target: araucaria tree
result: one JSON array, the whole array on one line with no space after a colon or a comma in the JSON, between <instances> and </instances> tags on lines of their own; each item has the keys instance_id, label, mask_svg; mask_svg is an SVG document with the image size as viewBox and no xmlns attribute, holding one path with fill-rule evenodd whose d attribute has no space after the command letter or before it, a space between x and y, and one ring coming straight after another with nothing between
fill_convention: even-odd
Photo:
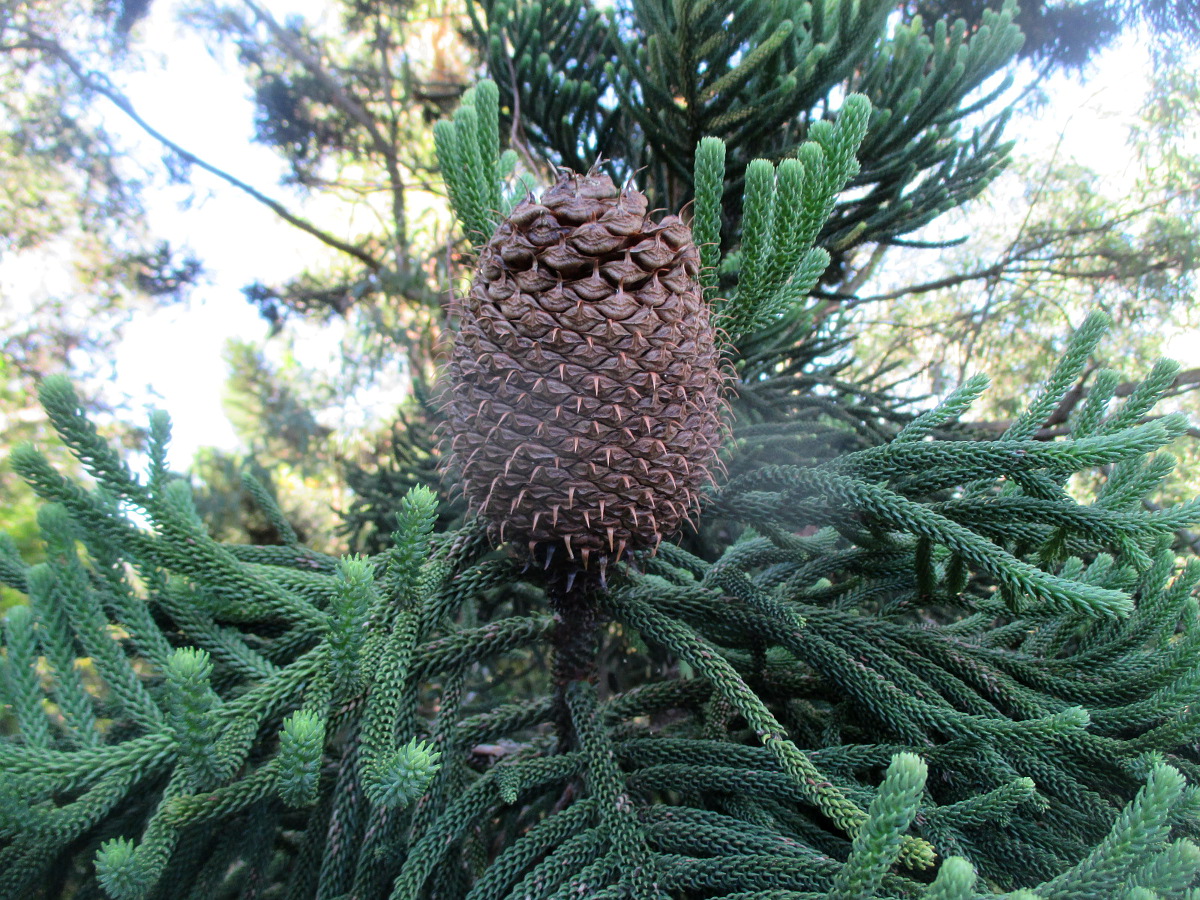
<instances>
[{"instance_id":1,"label":"araucaria tree","mask_svg":"<svg viewBox=\"0 0 1200 900\"><path fill-rule=\"evenodd\" d=\"M471 7L491 72L436 131L439 157L474 265L454 310L457 333L442 392L444 469L471 512L455 531L435 532L437 496L418 487L397 502L392 546L373 558L333 558L303 548L265 490L251 485L285 544L268 548L217 543L204 532L185 480L167 471L168 418L154 415L141 477L96 435L65 379L46 379L40 397L61 439L93 476L89 486L63 479L31 445L12 450L12 464L41 495L46 561L32 566L0 547L0 579L29 598L4 621L4 697L12 716L0 752L0 897L150 898L592 898L774 900L1003 897L1051 900L1196 898L1200 863L1200 673L1196 562L1176 559L1173 533L1200 520L1200 503L1148 511L1142 503L1173 465L1162 449L1187 423L1151 412L1177 370L1162 362L1119 401L1117 372L1099 374L1062 437L1033 439L1085 368L1106 327L1100 314L1081 323L1065 356L998 440L954 441L954 424L987 386L978 376L918 417L839 377L837 317L810 295L856 241L892 241L981 189L1006 156L997 119L967 133L992 78L1019 46L1009 6L970 28L895 20L891 2L635 2L601 13L580 0L497 0ZM1071 494L1073 475L1100 472L1100 489L1082 501ZM538 185L543 160L564 168Z\"/></svg>"}]
</instances>

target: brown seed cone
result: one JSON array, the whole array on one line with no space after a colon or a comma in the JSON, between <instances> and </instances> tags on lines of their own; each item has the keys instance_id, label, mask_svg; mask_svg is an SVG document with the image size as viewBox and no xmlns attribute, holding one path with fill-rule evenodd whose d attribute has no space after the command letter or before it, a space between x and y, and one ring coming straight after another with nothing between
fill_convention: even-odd
<instances>
[{"instance_id":1,"label":"brown seed cone","mask_svg":"<svg viewBox=\"0 0 1200 900\"><path fill-rule=\"evenodd\" d=\"M676 215L654 222L647 214L647 197L633 189L618 190L607 176L566 174L537 201L527 200L516 207L481 252L470 294L462 301L460 327L449 366L446 399L448 437L447 468L457 476L472 510L490 520L493 538L526 547L540 560L559 543L584 569L650 546L676 531L695 508L698 489L709 479L722 435L724 378L714 331L696 279L700 260L689 229Z\"/></svg>"}]
</instances>

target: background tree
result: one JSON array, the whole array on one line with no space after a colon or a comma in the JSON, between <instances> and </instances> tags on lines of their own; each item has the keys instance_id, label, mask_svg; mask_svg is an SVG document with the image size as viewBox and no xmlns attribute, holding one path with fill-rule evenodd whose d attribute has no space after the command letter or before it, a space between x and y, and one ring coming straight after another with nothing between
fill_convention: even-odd
<instances>
[{"instance_id":1,"label":"background tree","mask_svg":"<svg viewBox=\"0 0 1200 900\"><path fill-rule=\"evenodd\" d=\"M1081 2L1056 2L1052 0L1033 0L1022 4L1016 20L1026 39L1020 55L1045 69L1083 70L1099 54L1123 34L1139 29L1153 45L1157 56L1167 63L1174 54L1188 47L1195 47L1200 36L1196 4L1191 0L1151 0L1147 2L1129 2L1125 0L1085 0ZM906 4L908 11L920 14L930 21L960 17L975 22L987 4L978 0L936 0Z\"/></svg>"}]
</instances>

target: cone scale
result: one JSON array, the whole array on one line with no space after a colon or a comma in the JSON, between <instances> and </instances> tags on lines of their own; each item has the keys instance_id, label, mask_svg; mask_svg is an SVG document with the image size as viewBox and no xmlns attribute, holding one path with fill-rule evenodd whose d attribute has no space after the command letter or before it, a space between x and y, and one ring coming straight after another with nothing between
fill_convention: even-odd
<instances>
[{"instance_id":1,"label":"cone scale","mask_svg":"<svg viewBox=\"0 0 1200 900\"><path fill-rule=\"evenodd\" d=\"M700 259L689 228L677 215L653 220L644 194L632 189L619 190L607 176L565 174L536 201L531 198L518 205L480 252L471 290L459 307L460 326L447 374L447 468L460 485L473 512L488 520L491 536L548 568L603 574L606 565L634 551L653 548L680 528L696 509L699 489L710 479L721 437L724 381L714 329L697 280Z\"/></svg>"}]
</instances>

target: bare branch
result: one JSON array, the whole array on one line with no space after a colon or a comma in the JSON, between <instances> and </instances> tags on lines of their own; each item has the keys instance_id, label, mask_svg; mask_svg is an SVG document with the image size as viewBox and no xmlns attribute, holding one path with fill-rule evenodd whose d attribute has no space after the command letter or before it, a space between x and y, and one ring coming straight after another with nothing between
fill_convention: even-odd
<instances>
[{"instance_id":1,"label":"bare branch","mask_svg":"<svg viewBox=\"0 0 1200 900\"><path fill-rule=\"evenodd\" d=\"M1011 261L1006 258L989 266L966 273L960 273L884 293L858 297L848 293L831 293L813 292L813 296L833 301L840 301L842 308L851 308L868 303L898 299L905 296L930 292L940 290L974 280L995 278L1003 273Z\"/></svg>"},{"instance_id":2,"label":"bare branch","mask_svg":"<svg viewBox=\"0 0 1200 900\"><path fill-rule=\"evenodd\" d=\"M31 47L57 59L66 66L84 87L105 97L147 134L183 159L245 193L268 208L285 221L329 246L355 258L376 272L382 268L381 262L362 248L346 242L321 229L287 209L283 204L236 177L190 152L157 130L140 115L129 100L102 75L87 70L57 41L35 34L27 33Z\"/></svg>"}]
</instances>

